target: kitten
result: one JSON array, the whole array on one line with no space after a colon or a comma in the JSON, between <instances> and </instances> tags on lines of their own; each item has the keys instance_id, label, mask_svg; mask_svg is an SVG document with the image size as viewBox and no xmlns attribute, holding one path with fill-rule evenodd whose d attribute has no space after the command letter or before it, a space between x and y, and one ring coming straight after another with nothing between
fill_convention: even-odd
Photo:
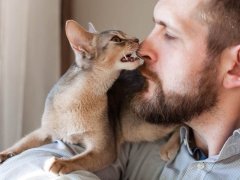
<instances>
[{"instance_id":1,"label":"kitten","mask_svg":"<svg viewBox=\"0 0 240 180\"><path fill-rule=\"evenodd\" d=\"M133 70L143 64L143 60L134 55L139 47L139 43L138 39L129 37L123 32L114 30L97 33L94 28L89 32L84 29L76 21L70 20L66 24L66 35L75 54L75 62L51 90L46 100L41 127L28 135L11 147L0 154L0 162L4 161L8 158L30 148L37 147L59 139L67 143L76 144L80 144L86 148L84 152L69 159L54 158L49 161L48 170L54 173L68 173L75 170L82 169L92 171L96 171L105 167L114 161L117 156L120 144L126 141L137 141L146 140L151 141L164 136L175 128L173 127L166 128L154 125L138 120L129 110L127 106L118 117L121 117L115 127L108 118L108 101L107 92L114 82L119 77L121 70Z\"/></svg>"}]
</instances>

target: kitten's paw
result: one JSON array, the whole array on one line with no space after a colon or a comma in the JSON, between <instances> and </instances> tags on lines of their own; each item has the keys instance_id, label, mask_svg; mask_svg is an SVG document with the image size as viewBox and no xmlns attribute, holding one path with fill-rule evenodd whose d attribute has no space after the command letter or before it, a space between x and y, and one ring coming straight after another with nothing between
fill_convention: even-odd
<instances>
[{"instance_id":1,"label":"kitten's paw","mask_svg":"<svg viewBox=\"0 0 240 180\"><path fill-rule=\"evenodd\" d=\"M70 163L67 161L66 160L54 157L52 158L47 161L46 162L44 166L44 169L47 171L51 172L55 174L61 175L62 174L66 174L71 172L75 170L75 169L72 168L71 163Z\"/></svg>"},{"instance_id":2,"label":"kitten's paw","mask_svg":"<svg viewBox=\"0 0 240 180\"><path fill-rule=\"evenodd\" d=\"M4 153L5 152L1 153L0 154L0 164L7 160L8 159L14 156L16 154L12 152L8 152Z\"/></svg>"},{"instance_id":3,"label":"kitten's paw","mask_svg":"<svg viewBox=\"0 0 240 180\"><path fill-rule=\"evenodd\" d=\"M164 146L166 147L162 147L160 150L160 156L162 160L167 161L171 160L171 159L175 158L176 154L177 156L178 148L172 148L168 149L168 147Z\"/></svg>"},{"instance_id":4,"label":"kitten's paw","mask_svg":"<svg viewBox=\"0 0 240 180\"><path fill-rule=\"evenodd\" d=\"M163 161L168 161L174 159L176 156L180 147L180 137L179 128L177 128L173 133L170 138L166 143L161 146L160 153L161 159L165 160Z\"/></svg>"}]
</instances>

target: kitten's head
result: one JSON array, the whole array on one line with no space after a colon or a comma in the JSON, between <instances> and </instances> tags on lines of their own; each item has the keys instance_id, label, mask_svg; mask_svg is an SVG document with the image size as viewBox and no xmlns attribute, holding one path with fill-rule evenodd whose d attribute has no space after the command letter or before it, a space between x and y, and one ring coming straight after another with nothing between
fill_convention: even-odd
<instances>
[{"instance_id":1,"label":"kitten's head","mask_svg":"<svg viewBox=\"0 0 240 180\"><path fill-rule=\"evenodd\" d=\"M82 27L76 22L72 20L68 20L66 24L66 34L72 48L76 56L75 60L77 65L82 68L85 69L92 67L93 68L95 67L107 69L120 70L124 69L127 70L132 70L143 64L143 60L136 56L136 52L139 47L139 43L138 39L130 37L124 33L120 31L114 30L105 31L100 33L97 32L91 23L89 32Z\"/></svg>"}]
</instances>

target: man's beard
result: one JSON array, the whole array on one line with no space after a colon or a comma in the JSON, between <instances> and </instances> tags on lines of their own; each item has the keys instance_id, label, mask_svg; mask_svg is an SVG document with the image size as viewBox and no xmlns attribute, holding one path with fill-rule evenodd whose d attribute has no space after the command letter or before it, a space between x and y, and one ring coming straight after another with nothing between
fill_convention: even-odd
<instances>
[{"instance_id":1,"label":"man's beard","mask_svg":"<svg viewBox=\"0 0 240 180\"><path fill-rule=\"evenodd\" d=\"M198 84L198 86L191 90L192 94L181 95L176 93L172 93L164 94L162 87L162 84L159 78L155 82L157 86L153 95L151 99L144 98L144 89L136 94L131 101L131 107L136 114L141 118L148 122L156 124L164 124L166 125L181 124L185 122L189 122L193 118L198 116L203 113L211 110L216 104L218 99L216 78L217 73L216 69L215 62L214 60L209 63L205 67L201 73ZM145 69L149 73L148 75L153 77L155 80L157 76Z\"/></svg>"}]
</instances>

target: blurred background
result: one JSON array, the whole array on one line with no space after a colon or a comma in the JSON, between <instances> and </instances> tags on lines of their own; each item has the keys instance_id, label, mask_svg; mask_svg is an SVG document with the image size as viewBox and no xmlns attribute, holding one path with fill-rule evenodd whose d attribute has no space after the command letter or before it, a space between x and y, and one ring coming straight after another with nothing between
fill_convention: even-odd
<instances>
[{"instance_id":1,"label":"blurred background","mask_svg":"<svg viewBox=\"0 0 240 180\"><path fill-rule=\"evenodd\" d=\"M53 85L72 63L74 57L71 49L65 36L64 26L67 19L73 19L79 22L82 26L87 27L87 22L92 22L98 31L110 29L120 29L133 36L135 36L143 40L150 32L153 26L152 17L154 5L158 0L55 0L0 0L0 151L11 145L23 136L40 126L42 113L43 113L46 96Z\"/></svg>"}]
</instances>

